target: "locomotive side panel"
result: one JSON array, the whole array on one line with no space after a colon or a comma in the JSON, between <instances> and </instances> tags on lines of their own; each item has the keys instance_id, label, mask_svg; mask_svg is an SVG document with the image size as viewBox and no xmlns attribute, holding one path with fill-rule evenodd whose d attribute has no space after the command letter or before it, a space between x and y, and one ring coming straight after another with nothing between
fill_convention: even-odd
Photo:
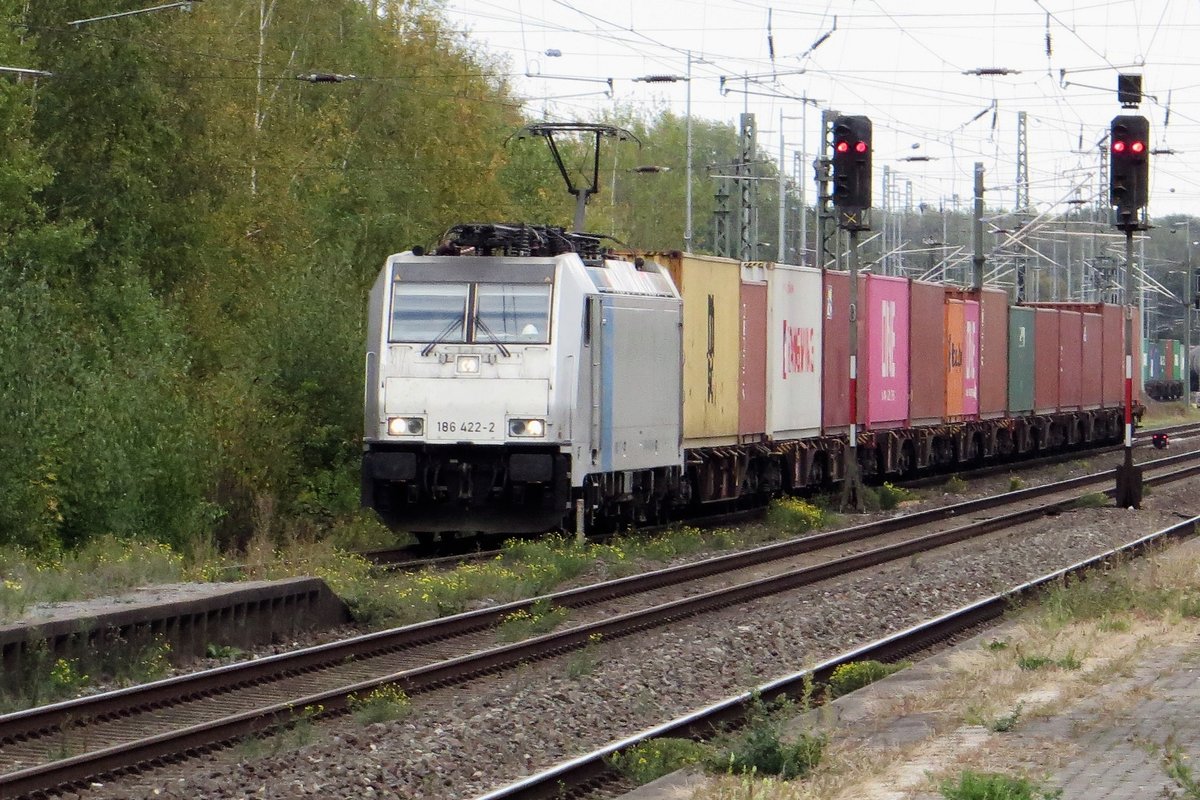
<instances>
[{"instance_id":1,"label":"locomotive side panel","mask_svg":"<svg viewBox=\"0 0 1200 800\"><path fill-rule=\"evenodd\" d=\"M910 305L911 334L910 357L910 417L913 425L936 424L946 415L946 403L944 358L945 336L945 291L941 284L913 281L911 285Z\"/></svg>"},{"instance_id":2,"label":"locomotive side panel","mask_svg":"<svg viewBox=\"0 0 1200 800\"><path fill-rule=\"evenodd\" d=\"M775 439L801 438L820 434L822 406L821 380L823 363L821 274L819 270L775 264L768 274L769 321L768 328L768 434Z\"/></svg>"},{"instance_id":3,"label":"locomotive side panel","mask_svg":"<svg viewBox=\"0 0 1200 800\"><path fill-rule=\"evenodd\" d=\"M1033 411L1035 397L1035 347L1037 319L1033 309L1015 306L1009 309L1008 356L1008 412L1010 416L1021 416Z\"/></svg>"},{"instance_id":4,"label":"locomotive side panel","mask_svg":"<svg viewBox=\"0 0 1200 800\"><path fill-rule=\"evenodd\" d=\"M679 304L674 300L606 295L602 301L602 327L600 385L600 471L607 472L677 465L681 462L678 402L682 377L682 367L677 356L680 347Z\"/></svg>"}]
</instances>

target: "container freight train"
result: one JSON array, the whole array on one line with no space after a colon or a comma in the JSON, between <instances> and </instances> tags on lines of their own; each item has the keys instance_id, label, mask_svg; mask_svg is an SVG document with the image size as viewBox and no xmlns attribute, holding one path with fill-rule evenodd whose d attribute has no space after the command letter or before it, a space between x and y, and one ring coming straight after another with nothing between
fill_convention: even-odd
<instances>
[{"instance_id":1,"label":"container freight train","mask_svg":"<svg viewBox=\"0 0 1200 800\"><path fill-rule=\"evenodd\" d=\"M455 227L432 255L417 248L388 258L369 296L362 500L392 526L414 532L587 530L673 518L687 512L763 503L771 496L833 486L841 477L850 423L848 273L678 253L619 255L602 249L599 237L523 225L474 224ZM858 453L863 474L883 478L1119 440L1123 432L1123 308L1104 304L1011 306L1004 290L975 291L895 277L859 277Z\"/></svg>"},{"instance_id":2,"label":"container freight train","mask_svg":"<svg viewBox=\"0 0 1200 800\"><path fill-rule=\"evenodd\" d=\"M1142 379L1146 395L1155 400L1162 401L1178 400L1182 398L1184 389L1183 379L1184 371L1189 360L1184 351L1183 343L1176 340L1166 339L1147 339L1142 352ZM1200 390L1197 373L1194 365L1190 371L1191 392Z\"/></svg>"}]
</instances>

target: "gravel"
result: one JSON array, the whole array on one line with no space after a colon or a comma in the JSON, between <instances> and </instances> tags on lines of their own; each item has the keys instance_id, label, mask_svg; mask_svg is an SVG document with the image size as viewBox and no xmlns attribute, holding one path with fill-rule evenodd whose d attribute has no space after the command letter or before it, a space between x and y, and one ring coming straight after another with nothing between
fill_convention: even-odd
<instances>
[{"instance_id":1,"label":"gravel","mask_svg":"<svg viewBox=\"0 0 1200 800\"><path fill-rule=\"evenodd\" d=\"M95 798L172 797L176 798L335 797L471 798L510 781L743 690L770 677L789 672L1178 521L1179 514L1196 509L1194 482L1184 482L1155 490L1140 513L1111 508L1083 509L1024 526L1020 532L969 542L872 570L869 575L849 576L689 620L682 624L601 643L585 655L573 654L525 666L445 691L414 697L412 712L402 720L366 725L345 717L316 728L311 742L298 745L296 735L281 741L273 755L253 755L235 748L143 776L121 779L86 793Z\"/></svg>"}]
</instances>

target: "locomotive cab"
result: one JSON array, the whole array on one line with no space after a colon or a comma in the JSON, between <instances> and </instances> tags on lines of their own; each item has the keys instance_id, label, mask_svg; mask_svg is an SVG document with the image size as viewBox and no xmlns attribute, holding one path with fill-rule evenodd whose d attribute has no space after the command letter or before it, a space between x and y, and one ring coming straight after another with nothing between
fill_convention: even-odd
<instances>
[{"instance_id":1,"label":"locomotive cab","mask_svg":"<svg viewBox=\"0 0 1200 800\"><path fill-rule=\"evenodd\" d=\"M547 228L489 225L458 226L432 256L416 249L390 257L374 283L369 304L362 498L390 526L424 534L454 532L540 532L569 526L589 473L611 468L612 422L603 418L604 385L601 341L591 342L612 312L596 300L621 280L610 272L633 271L632 264L608 262L594 238ZM655 269L642 288L671 299L677 310L678 299L669 278ZM680 454L678 425L663 432L663 458L677 464Z\"/></svg>"}]
</instances>

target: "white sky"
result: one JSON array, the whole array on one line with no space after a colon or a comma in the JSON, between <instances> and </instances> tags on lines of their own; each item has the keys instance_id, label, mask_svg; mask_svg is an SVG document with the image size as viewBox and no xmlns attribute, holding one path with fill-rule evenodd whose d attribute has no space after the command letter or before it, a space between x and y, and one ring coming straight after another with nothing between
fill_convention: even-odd
<instances>
[{"instance_id":1,"label":"white sky","mask_svg":"<svg viewBox=\"0 0 1200 800\"><path fill-rule=\"evenodd\" d=\"M875 148L875 206L881 205L880 178L884 164L899 173L900 186L911 180L914 202L946 203L956 193L968 204L974 161L985 163L989 205L1012 208L1015 198L1018 111L1027 111L1031 199L1040 211L1067 199L1081 182L1080 198L1090 201L1098 190L1096 145L1117 113L1142 113L1150 119L1153 148L1176 150L1176 154L1152 156L1151 214L1200 213L1200 4L1189 0L664 0L446 0L447 17L492 51L508 57L519 93L529 99L528 112L554 120L586 119L612 104L668 105L683 115L687 84L645 84L631 79L646 74L684 74L692 50L692 114L735 124L745 105L757 115L760 150L777 159L782 115L789 173L807 127L807 155L803 176L812 192L810 159L819 131L820 108L809 106L806 125L801 124L803 102L761 94L817 98L822 107L873 118ZM1146 99L1139 111L1121 111L1115 93L1118 72L1142 73ZM613 93L548 100L543 98L606 91L604 84L524 75L614 79ZM1021 73L997 78L963 75L963 71L1001 66ZM921 154L937 160L921 163L896 160ZM832 34L811 53L812 44L830 30ZM768 17L775 58L769 58ZM722 95L719 77L728 78Z\"/></svg>"}]
</instances>

